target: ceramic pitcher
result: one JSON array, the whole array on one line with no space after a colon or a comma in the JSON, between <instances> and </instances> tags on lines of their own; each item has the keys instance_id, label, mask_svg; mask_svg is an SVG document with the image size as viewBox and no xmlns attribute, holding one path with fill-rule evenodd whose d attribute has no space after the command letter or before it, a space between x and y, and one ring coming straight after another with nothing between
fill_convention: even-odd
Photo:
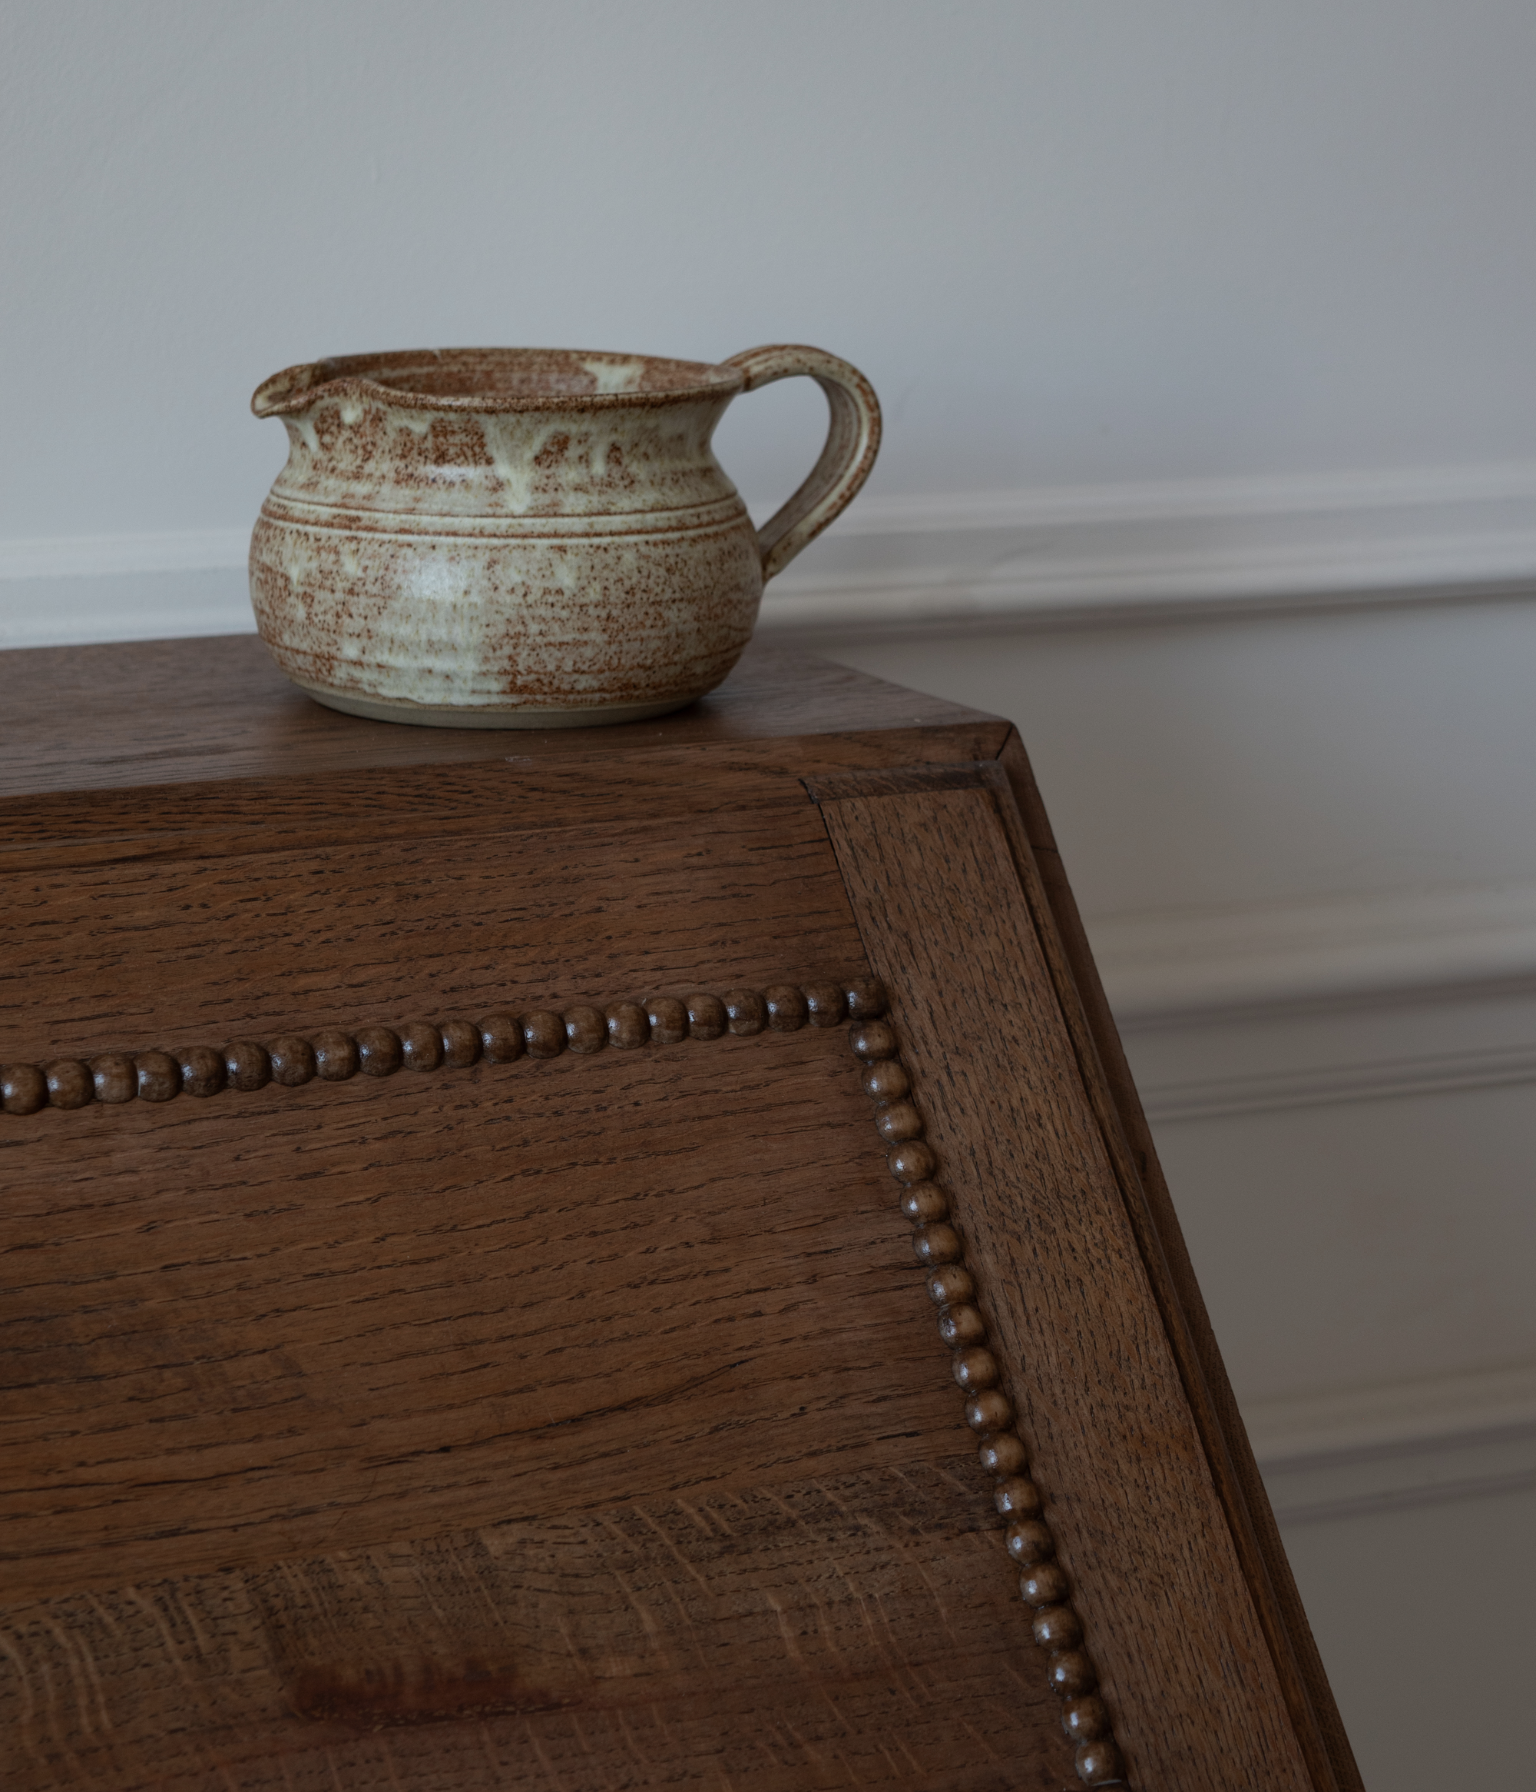
<instances>
[{"instance_id":1,"label":"ceramic pitcher","mask_svg":"<svg viewBox=\"0 0 1536 1792\"><path fill-rule=\"evenodd\" d=\"M250 580L258 627L285 673L323 704L368 717L447 726L548 727L638 720L678 708L713 688L732 668L752 633L763 585L841 512L867 478L879 446L880 415L873 389L854 367L815 348L770 345L716 365L600 352L505 349L418 351L341 358L290 368L261 384L251 402L258 417L280 416L290 434L290 455L262 508L251 545ZM814 377L828 396L832 421L824 450L806 482L760 532L713 455L710 437L736 395L793 374Z\"/></svg>"}]
</instances>

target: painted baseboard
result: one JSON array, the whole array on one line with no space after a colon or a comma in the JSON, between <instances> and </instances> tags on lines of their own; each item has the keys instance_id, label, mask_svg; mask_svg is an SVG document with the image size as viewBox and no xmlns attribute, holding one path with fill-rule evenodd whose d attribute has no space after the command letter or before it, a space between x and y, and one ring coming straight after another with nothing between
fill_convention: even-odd
<instances>
[{"instance_id":1,"label":"painted baseboard","mask_svg":"<svg viewBox=\"0 0 1536 1792\"><path fill-rule=\"evenodd\" d=\"M769 632L868 634L987 625L1059 626L1368 602L1447 602L1494 594L1536 595L1536 462L1463 467L1108 484L983 493L864 496L768 590L761 625ZM0 540L0 644L11 646L229 632L251 627L242 584L249 530L233 529Z\"/></svg>"},{"instance_id":2,"label":"painted baseboard","mask_svg":"<svg viewBox=\"0 0 1536 1792\"><path fill-rule=\"evenodd\" d=\"M1526 1364L1395 1385L1244 1404L1244 1418L1278 1519L1294 1524L1369 1513L1409 1504L1451 1501L1536 1486L1536 1364Z\"/></svg>"}]
</instances>

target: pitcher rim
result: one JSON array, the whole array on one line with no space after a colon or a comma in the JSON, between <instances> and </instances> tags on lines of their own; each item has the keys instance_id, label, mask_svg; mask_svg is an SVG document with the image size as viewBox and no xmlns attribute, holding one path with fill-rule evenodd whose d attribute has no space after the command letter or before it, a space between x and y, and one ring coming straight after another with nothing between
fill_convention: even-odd
<instances>
[{"instance_id":1,"label":"pitcher rim","mask_svg":"<svg viewBox=\"0 0 1536 1792\"><path fill-rule=\"evenodd\" d=\"M251 409L257 417L294 416L323 398L351 392L405 408L480 413L662 407L709 397L734 396L745 385L745 374L739 367L644 354L624 354L616 351L535 347L461 347L442 349L411 349L331 357L287 367L265 379L252 394ZM534 393L424 393L374 376L383 373L403 374L462 361L544 356L643 366L647 369L674 369L697 377L661 389Z\"/></svg>"}]
</instances>

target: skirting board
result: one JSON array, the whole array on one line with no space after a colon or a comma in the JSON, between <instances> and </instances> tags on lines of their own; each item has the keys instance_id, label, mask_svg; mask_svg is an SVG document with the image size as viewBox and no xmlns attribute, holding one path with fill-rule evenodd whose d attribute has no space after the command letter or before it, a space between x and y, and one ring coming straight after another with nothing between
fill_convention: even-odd
<instances>
[{"instance_id":1,"label":"skirting board","mask_svg":"<svg viewBox=\"0 0 1536 1792\"><path fill-rule=\"evenodd\" d=\"M1536 596L1536 462L1047 487L1001 492L864 496L768 590L760 617L763 630L798 634L950 630L969 626L1054 627L1368 603L1451 602L1472 598ZM228 529L0 540L0 646L232 632L252 626L243 586L248 529Z\"/></svg>"},{"instance_id":2,"label":"skirting board","mask_svg":"<svg viewBox=\"0 0 1536 1792\"><path fill-rule=\"evenodd\" d=\"M1245 1403L1244 1416L1277 1518L1283 1523L1315 1522L1413 1504L1458 1500L1528 1486L1536 1490L1536 1365L1521 1366L1298 1399Z\"/></svg>"}]
</instances>

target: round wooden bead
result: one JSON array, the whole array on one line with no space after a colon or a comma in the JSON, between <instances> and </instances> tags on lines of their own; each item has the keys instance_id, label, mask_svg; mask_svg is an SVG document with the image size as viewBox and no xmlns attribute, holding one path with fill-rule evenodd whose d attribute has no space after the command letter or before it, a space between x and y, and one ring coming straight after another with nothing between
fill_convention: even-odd
<instances>
[{"instance_id":1,"label":"round wooden bead","mask_svg":"<svg viewBox=\"0 0 1536 1792\"><path fill-rule=\"evenodd\" d=\"M1036 1642L1042 1647L1053 1650L1074 1648L1082 1639L1081 1625L1076 1615L1068 1605L1056 1605L1044 1608L1037 1612L1032 1627Z\"/></svg>"},{"instance_id":2,"label":"round wooden bead","mask_svg":"<svg viewBox=\"0 0 1536 1792\"><path fill-rule=\"evenodd\" d=\"M967 1401L964 1411L966 1422L974 1431L991 1434L1007 1429L1013 1422L1014 1416L1012 1406L1005 1394L997 1389L982 1391Z\"/></svg>"},{"instance_id":3,"label":"round wooden bead","mask_svg":"<svg viewBox=\"0 0 1536 1792\"><path fill-rule=\"evenodd\" d=\"M289 1035L270 1041L267 1048L272 1081L283 1086L299 1086L311 1080L315 1074L314 1054L309 1042L301 1037Z\"/></svg>"},{"instance_id":4,"label":"round wooden bead","mask_svg":"<svg viewBox=\"0 0 1536 1792\"><path fill-rule=\"evenodd\" d=\"M1000 1376L999 1366L991 1351L981 1347L958 1351L952 1361L952 1373L957 1384L968 1393L994 1387Z\"/></svg>"},{"instance_id":5,"label":"round wooden bead","mask_svg":"<svg viewBox=\"0 0 1536 1792\"><path fill-rule=\"evenodd\" d=\"M897 1055L898 1047L893 1029L882 1019L854 1025L850 1030L850 1045L854 1055L867 1061L892 1059Z\"/></svg>"},{"instance_id":6,"label":"round wooden bead","mask_svg":"<svg viewBox=\"0 0 1536 1792\"><path fill-rule=\"evenodd\" d=\"M529 1055L537 1059L553 1058L563 1052L566 1042L565 1020L561 1015L548 1011L536 1011L522 1016L522 1031L525 1047Z\"/></svg>"},{"instance_id":7,"label":"round wooden bead","mask_svg":"<svg viewBox=\"0 0 1536 1792\"><path fill-rule=\"evenodd\" d=\"M1021 1517L1010 1523L1005 1534L1005 1543L1010 1557L1021 1566L1032 1566L1055 1556L1055 1541L1047 1525L1039 1517Z\"/></svg>"},{"instance_id":8,"label":"round wooden bead","mask_svg":"<svg viewBox=\"0 0 1536 1792\"><path fill-rule=\"evenodd\" d=\"M46 1078L38 1067L32 1064L16 1063L0 1067L0 1105L8 1114L27 1115L38 1111L46 1104L48 1093Z\"/></svg>"},{"instance_id":9,"label":"round wooden bead","mask_svg":"<svg viewBox=\"0 0 1536 1792\"><path fill-rule=\"evenodd\" d=\"M179 1063L166 1051L154 1050L135 1055L135 1063L139 1099L152 1102L165 1102L175 1097L181 1091L181 1072Z\"/></svg>"},{"instance_id":10,"label":"round wooden bead","mask_svg":"<svg viewBox=\"0 0 1536 1792\"><path fill-rule=\"evenodd\" d=\"M482 1049L481 1029L474 1023L461 1019L451 1019L442 1023L439 1029L442 1046L442 1061L445 1067L456 1069L469 1067L479 1059ZM520 1046L521 1038L519 1031L518 1040Z\"/></svg>"},{"instance_id":11,"label":"round wooden bead","mask_svg":"<svg viewBox=\"0 0 1536 1792\"><path fill-rule=\"evenodd\" d=\"M983 1316L974 1305L964 1303L948 1308L940 1317L938 1327L941 1339L952 1348L961 1349L983 1342L987 1334ZM903 1201L903 1205L917 1190L911 1190Z\"/></svg>"},{"instance_id":12,"label":"round wooden bead","mask_svg":"<svg viewBox=\"0 0 1536 1792\"><path fill-rule=\"evenodd\" d=\"M706 992L695 992L686 997L686 1006L690 1036L696 1039L709 1040L717 1038L725 1031L727 1019L725 1009L719 998Z\"/></svg>"},{"instance_id":13,"label":"round wooden bead","mask_svg":"<svg viewBox=\"0 0 1536 1792\"><path fill-rule=\"evenodd\" d=\"M801 1029L808 1020L808 1004L801 989L788 985L777 985L764 990L763 997L768 1028L775 1031L792 1031Z\"/></svg>"},{"instance_id":14,"label":"round wooden bead","mask_svg":"<svg viewBox=\"0 0 1536 1792\"><path fill-rule=\"evenodd\" d=\"M1105 1738L1080 1745L1075 1752L1074 1763L1079 1779L1089 1786L1095 1786L1120 1783L1125 1768L1119 1750L1111 1739Z\"/></svg>"},{"instance_id":15,"label":"round wooden bead","mask_svg":"<svg viewBox=\"0 0 1536 1792\"><path fill-rule=\"evenodd\" d=\"M506 1011L498 1011L481 1019L478 1025L481 1053L486 1061L493 1063L511 1062L522 1056L524 1049L524 1033L520 1018Z\"/></svg>"},{"instance_id":16,"label":"round wooden bead","mask_svg":"<svg viewBox=\"0 0 1536 1792\"><path fill-rule=\"evenodd\" d=\"M380 1034L388 1032L395 1056L394 1068L398 1066L399 1041L397 1037L387 1029L371 1027L362 1029L357 1038L339 1029L324 1029L314 1035L311 1041L314 1055L315 1073L321 1080L337 1081L350 1079L361 1068L366 1068L371 1075L387 1074L377 1067L377 1058L365 1062L363 1041L365 1037L373 1043Z\"/></svg>"},{"instance_id":17,"label":"round wooden bead","mask_svg":"<svg viewBox=\"0 0 1536 1792\"><path fill-rule=\"evenodd\" d=\"M961 1241L953 1229L946 1224L936 1223L921 1228L913 1234L913 1250L919 1261L925 1264L946 1264L958 1261L962 1253Z\"/></svg>"},{"instance_id":18,"label":"round wooden bead","mask_svg":"<svg viewBox=\"0 0 1536 1792\"><path fill-rule=\"evenodd\" d=\"M133 1058L129 1054L109 1053L92 1060L91 1067L96 1099L100 1102L114 1104L126 1102L134 1099L137 1093L137 1076Z\"/></svg>"},{"instance_id":19,"label":"round wooden bead","mask_svg":"<svg viewBox=\"0 0 1536 1792\"><path fill-rule=\"evenodd\" d=\"M637 1048L646 1044L650 1036L650 1026L645 1009L637 1003L627 1002L611 1006L606 1010L605 1024L608 1041L613 1048L624 1050Z\"/></svg>"},{"instance_id":20,"label":"round wooden bead","mask_svg":"<svg viewBox=\"0 0 1536 1792\"><path fill-rule=\"evenodd\" d=\"M882 983L876 978L852 980L845 987L845 997L849 1019L856 1021L874 1021L885 1015L888 1007L887 993Z\"/></svg>"},{"instance_id":21,"label":"round wooden bead","mask_svg":"<svg viewBox=\"0 0 1536 1792\"><path fill-rule=\"evenodd\" d=\"M887 1163L891 1174L899 1182L908 1184L926 1180L932 1177L937 1167L937 1161L933 1152L923 1141L912 1139L895 1146L888 1152Z\"/></svg>"},{"instance_id":22,"label":"round wooden bead","mask_svg":"<svg viewBox=\"0 0 1536 1792\"><path fill-rule=\"evenodd\" d=\"M930 1298L937 1306L944 1307L973 1299L975 1292L973 1277L962 1265L956 1263L937 1268L927 1279L926 1285Z\"/></svg>"},{"instance_id":23,"label":"round wooden bead","mask_svg":"<svg viewBox=\"0 0 1536 1792\"><path fill-rule=\"evenodd\" d=\"M1021 1440L1013 1432L1005 1431L984 1438L978 1448L978 1458L985 1472L1000 1480L1018 1476L1027 1465L1027 1453Z\"/></svg>"},{"instance_id":24,"label":"round wooden bead","mask_svg":"<svg viewBox=\"0 0 1536 1792\"><path fill-rule=\"evenodd\" d=\"M1042 1499L1038 1487L1030 1479L1015 1475L1004 1479L994 1491L994 1503L997 1510L1004 1517L1018 1519L1035 1517L1041 1511Z\"/></svg>"},{"instance_id":25,"label":"round wooden bead","mask_svg":"<svg viewBox=\"0 0 1536 1792\"><path fill-rule=\"evenodd\" d=\"M380 1025L371 1025L358 1029L355 1042L355 1067L370 1077L383 1077L391 1075L400 1069L403 1061L402 1043L399 1036L393 1029ZM319 1039L316 1043L317 1066L319 1058Z\"/></svg>"},{"instance_id":26,"label":"round wooden bead","mask_svg":"<svg viewBox=\"0 0 1536 1792\"><path fill-rule=\"evenodd\" d=\"M252 1092L265 1086L272 1080L272 1069L268 1051L257 1042L245 1040L227 1043L223 1053L227 1086L240 1092Z\"/></svg>"},{"instance_id":27,"label":"round wooden bead","mask_svg":"<svg viewBox=\"0 0 1536 1792\"><path fill-rule=\"evenodd\" d=\"M435 1024L421 1021L407 1023L400 1031L400 1041L403 1064L407 1069L425 1071L435 1070L442 1065L444 1052L442 1035Z\"/></svg>"},{"instance_id":28,"label":"round wooden bead","mask_svg":"<svg viewBox=\"0 0 1536 1792\"><path fill-rule=\"evenodd\" d=\"M1108 1710L1097 1695L1090 1695L1070 1699L1062 1708L1062 1723L1067 1735L1075 1742L1099 1740L1109 1735L1111 1727Z\"/></svg>"},{"instance_id":29,"label":"round wooden bead","mask_svg":"<svg viewBox=\"0 0 1536 1792\"><path fill-rule=\"evenodd\" d=\"M1033 1607L1042 1607L1060 1603L1068 1597L1069 1588L1066 1575L1055 1562L1043 1562L1025 1570L1020 1577L1020 1592L1025 1603Z\"/></svg>"},{"instance_id":30,"label":"round wooden bead","mask_svg":"<svg viewBox=\"0 0 1536 1792\"><path fill-rule=\"evenodd\" d=\"M563 1018L566 1044L569 1050L579 1055L588 1055L603 1049L607 1042L607 1023L604 1013L592 1006L578 1006L568 1011Z\"/></svg>"},{"instance_id":31,"label":"round wooden bead","mask_svg":"<svg viewBox=\"0 0 1536 1792\"><path fill-rule=\"evenodd\" d=\"M75 1109L86 1105L94 1099L95 1091L94 1079L88 1065L76 1059L61 1059L45 1065L43 1071L47 1086L49 1106L65 1109Z\"/></svg>"},{"instance_id":32,"label":"round wooden bead","mask_svg":"<svg viewBox=\"0 0 1536 1792\"><path fill-rule=\"evenodd\" d=\"M949 1211L948 1199L938 1184L930 1182L924 1182L906 1188L901 1196L900 1207L905 1216L915 1224L923 1224L947 1218Z\"/></svg>"},{"instance_id":33,"label":"round wooden bead","mask_svg":"<svg viewBox=\"0 0 1536 1792\"><path fill-rule=\"evenodd\" d=\"M206 1046L194 1046L181 1049L174 1054L179 1064L183 1093L199 1097L206 1097L223 1091L226 1081L226 1068L223 1053Z\"/></svg>"},{"instance_id":34,"label":"round wooden bead","mask_svg":"<svg viewBox=\"0 0 1536 1792\"><path fill-rule=\"evenodd\" d=\"M1047 1664L1047 1678L1052 1689L1063 1698L1073 1698L1092 1691L1096 1684L1096 1674L1089 1656L1078 1648L1071 1648L1052 1653Z\"/></svg>"},{"instance_id":35,"label":"round wooden bead","mask_svg":"<svg viewBox=\"0 0 1536 1792\"><path fill-rule=\"evenodd\" d=\"M809 1024L814 1027L829 1027L837 1025L844 1019L846 1008L844 992L840 986L831 982L816 982L805 985L803 990Z\"/></svg>"},{"instance_id":36,"label":"round wooden bead","mask_svg":"<svg viewBox=\"0 0 1536 1792\"><path fill-rule=\"evenodd\" d=\"M671 997L656 997L644 1004L651 1040L659 1044L675 1044L688 1037L690 1022L689 1010L682 1001Z\"/></svg>"},{"instance_id":37,"label":"round wooden bead","mask_svg":"<svg viewBox=\"0 0 1536 1792\"><path fill-rule=\"evenodd\" d=\"M751 1036L762 1032L767 1024L767 1010L764 997L756 991L739 989L728 991L722 999L728 1027L733 1035Z\"/></svg>"},{"instance_id":38,"label":"round wooden bead","mask_svg":"<svg viewBox=\"0 0 1536 1792\"><path fill-rule=\"evenodd\" d=\"M873 1099L881 1103L898 1101L910 1093L910 1076L898 1060L884 1060L868 1064L862 1074L862 1082L866 1093Z\"/></svg>"},{"instance_id":39,"label":"round wooden bead","mask_svg":"<svg viewBox=\"0 0 1536 1792\"><path fill-rule=\"evenodd\" d=\"M921 1137L925 1126L916 1106L909 1101L903 1100L889 1103L878 1109L875 1118L876 1129L886 1141L893 1144L915 1140Z\"/></svg>"}]
</instances>

